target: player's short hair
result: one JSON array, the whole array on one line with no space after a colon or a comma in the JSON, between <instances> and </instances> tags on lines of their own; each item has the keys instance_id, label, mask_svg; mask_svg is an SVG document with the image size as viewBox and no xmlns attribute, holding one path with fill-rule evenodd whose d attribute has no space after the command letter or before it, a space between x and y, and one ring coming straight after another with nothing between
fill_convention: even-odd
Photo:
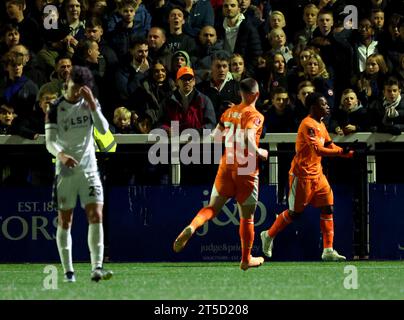
<instances>
[{"instance_id":1,"label":"player's short hair","mask_svg":"<svg viewBox=\"0 0 404 320\"><path fill-rule=\"evenodd\" d=\"M312 93L311 93L306 97L305 102L306 106L310 108L317 105L319 103L319 99L321 98L325 98L324 95L318 92L314 92Z\"/></svg>"},{"instance_id":2,"label":"player's short hair","mask_svg":"<svg viewBox=\"0 0 404 320\"><path fill-rule=\"evenodd\" d=\"M76 84L83 86L87 86L92 89L94 85L94 78L89 68L82 66L73 66L72 70L70 74L70 79Z\"/></svg>"},{"instance_id":3,"label":"player's short hair","mask_svg":"<svg viewBox=\"0 0 404 320\"><path fill-rule=\"evenodd\" d=\"M240 91L244 93L251 94L253 94L259 92L259 88L258 84L256 80L252 78L247 78L240 81Z\"/></svg>"}]
</instances>

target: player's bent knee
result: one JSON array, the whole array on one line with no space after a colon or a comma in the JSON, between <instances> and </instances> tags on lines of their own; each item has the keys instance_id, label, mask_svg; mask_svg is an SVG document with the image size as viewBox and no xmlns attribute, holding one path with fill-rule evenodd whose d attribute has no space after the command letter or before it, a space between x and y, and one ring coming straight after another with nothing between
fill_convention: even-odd
<instances>
[{"instance_id":1,"label":"player's bent knee","mask_svg":"<svg viewBox=\"0 0 404 320\"><path fill-rule=\"evenodd\" d=\"M300 218L302 213L303 212L297 212L290 210L289 211L289 215L293 221L294 221Z\"/></svg>"},{"instance_id":2,"label":"player's bent knee","mask_svg":"<svg viewBox=\"0 0 404 320\"><path fill-rule=\"evenodd\" d=\"M320 208L321 212L321 214L326 214L330 215L333 214L333 206L331 205L329 206L325 206Z\"/></svg>"}]
</instances>

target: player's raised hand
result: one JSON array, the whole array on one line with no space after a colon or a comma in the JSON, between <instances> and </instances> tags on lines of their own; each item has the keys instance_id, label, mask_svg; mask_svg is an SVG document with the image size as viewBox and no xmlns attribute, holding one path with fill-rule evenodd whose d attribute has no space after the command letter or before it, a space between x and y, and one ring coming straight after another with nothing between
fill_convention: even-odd
<instances>
[{"instance_id":1,"label":"player's raised hand","mask_svg":"<svg viewBox=\"0 0 404 320\"><path fill-rule=\"evenodd\" d=\"M78 165L78 161L76 159L69 155L64 153L65 152L60 152L58 155L59 160L64 164L62 165L64 165L69 168L73 168L77 166Z\"/></svg>"},{"instance_id":2,"label":"player's raised hand","mask_svg":"<svg viewBox=\"0 0 404 320\"><path fill-rule=\"evenodd\" d=\"M80 95L85 99L89 106L92 111L95 111L96 107L96 103L91 89L87 86L82 86L80 89Z\"/></svg>"},{"instance_id":3,"label":"player's raised hand","mask_svg":"<svg viewBox=\"0 0 404 320\"><path fill-rule=\"evenodd\" d=\"M267 160L268 158L268 154L269 156L268 150L261 148L258 149L258 154L259 158L263 160Z\"/></svg>"}]
</instances>

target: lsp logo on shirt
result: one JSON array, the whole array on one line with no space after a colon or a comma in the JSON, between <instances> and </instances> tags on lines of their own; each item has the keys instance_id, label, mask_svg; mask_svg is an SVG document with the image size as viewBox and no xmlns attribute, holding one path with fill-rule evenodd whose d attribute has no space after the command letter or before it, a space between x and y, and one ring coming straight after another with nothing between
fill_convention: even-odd
<instances>
[{"instance_id":1,"label":"lsp logo on shirt","mask_svg":"<svg viewBox=\"0 0 404 320\"><path fill-rule=\"evenodd\" d=\"M73 118L69 119L71 120L70 123L72 127L84 124L89 120L89 117L85 115L85 116Z\"/></svg>"}]
</instances>

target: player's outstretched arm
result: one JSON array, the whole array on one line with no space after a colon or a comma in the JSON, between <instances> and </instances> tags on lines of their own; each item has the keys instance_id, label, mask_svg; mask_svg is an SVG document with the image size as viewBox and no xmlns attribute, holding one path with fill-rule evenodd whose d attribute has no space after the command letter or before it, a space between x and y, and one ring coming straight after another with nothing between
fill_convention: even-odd
<instances>
[{"instance_id":1,"label":"player's outstretched arm","mask_svg":"<svg viewBox=\"0 0 404 320\"><path fill-rule=\"evenodd\" d=\"M257 146L256 141L256 130L252 128L248 129L247 130L247 136L246 143L247 141L248 150L254 152L259 158L263 160L267 160L268 158L268 152L266 149L260 148Z\"/></svg>"}]
</instances>

